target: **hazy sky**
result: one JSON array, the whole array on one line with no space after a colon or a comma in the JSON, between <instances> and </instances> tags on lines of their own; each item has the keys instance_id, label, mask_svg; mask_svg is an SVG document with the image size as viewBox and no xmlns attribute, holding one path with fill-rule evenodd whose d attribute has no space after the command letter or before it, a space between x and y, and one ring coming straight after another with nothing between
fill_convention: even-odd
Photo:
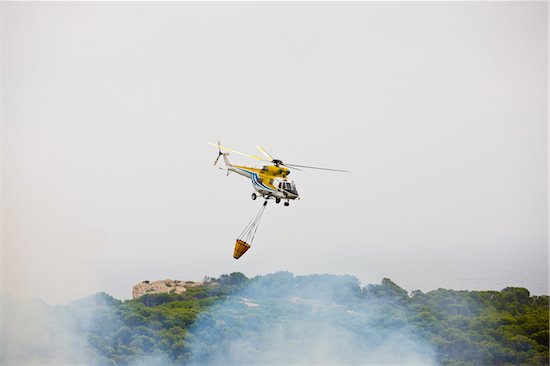
<instances>
[{"instance_id":1,"label":"hazy sky","mask_svg":"<svg viewBox=\"0 0 550 366\"><path fill-rule=\"evenodd\" d=\"M327 273L356 275L365 285L388 277L406 289L499 289L521 285L538 294L548 292L547 204L548 92L547 2L305 3L94 3L2 2L3 182L2 291L58 303L103 290L119 298L131 297L131 287L139 281L171 278L191 281L236 271L252 276L286 269L297 274ZM352 170L349 174L308 171L291 173L302 198L288 207L269 203L252 249L239 260L232 259L234 241L262 203L250 199L252 184L239 175L228 176L212 166L217 152L204 141L217 141L254 154L258 144L283 161ZM235 163L254 163L238 156L229 156Z\"/></svg>"}]
</instances>

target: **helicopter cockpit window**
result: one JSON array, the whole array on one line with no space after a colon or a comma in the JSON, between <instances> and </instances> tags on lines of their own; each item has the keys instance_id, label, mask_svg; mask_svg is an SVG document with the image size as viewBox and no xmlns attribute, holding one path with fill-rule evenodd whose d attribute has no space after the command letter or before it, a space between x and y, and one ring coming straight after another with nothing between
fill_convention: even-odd
<instances>
[{"instance_id":1,"label":"helicopter cockpit window","mask_svg":"<svg viewBox=\"0 0 550 366\"><path fill-rule=\"evenodd\" d=\"M284 190L293 194L297 194L296 188L294 183L289 182L285 182L284 184L283 182L283 188Z\"/></svg>"}]
</instances>

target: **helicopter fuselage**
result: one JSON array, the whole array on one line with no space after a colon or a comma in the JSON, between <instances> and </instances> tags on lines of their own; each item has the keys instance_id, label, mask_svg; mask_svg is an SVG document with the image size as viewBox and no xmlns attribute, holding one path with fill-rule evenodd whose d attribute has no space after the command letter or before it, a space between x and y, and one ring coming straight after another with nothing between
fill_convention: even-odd
<instances>
[{"instance_id":1,"label":"helicopter fuselage","mask_svg":"<svg viewBox=\"0 0 550 366\"><path fill-rule=\"evenodd\" d=\"M250 179L254 189L263 196L267 198L272 197L282 199L293 200L300 198L293 181L287 178L288 173L288 169L271 166L266 166L261 169L243 166L232 165L227 167L227 169Z\"/></svg>"},{"instance_id":2,"label":"helicopter fuselage","mask_svg":"<svg viewBox=\"0 0 550 366\"><path fill-rule=\"evenodd\" d=\"M289 168L281 167L276 165L264 166L260 169L251 167L235 165L230 162L228 158L229 153L221 153L228 172L233 172L250 179L253 187L259 194L265 198L274 198L278 203L283 199L287 201L284 205L288 205L288 201L299 199L299 195L294 182L286 177L290 174ZM253 194L251 198L256 199L257 195Z\"/></svg>"}]
</instances>

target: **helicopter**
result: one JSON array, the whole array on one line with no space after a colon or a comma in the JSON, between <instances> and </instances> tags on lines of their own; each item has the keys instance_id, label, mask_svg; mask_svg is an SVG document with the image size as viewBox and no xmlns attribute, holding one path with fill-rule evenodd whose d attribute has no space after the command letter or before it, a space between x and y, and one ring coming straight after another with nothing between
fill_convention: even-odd
<instances>
[{"instance_id":1,"label":"helicopter","mask_svg":"<svg viewBox=\"0 0 550 366\"><path fill-rule=\"evenodd\" d=\"M233 172L250 179L255 190L250 197L255 200L260 196L267 200L274 199L277 204L284 200L284 206L289 206L291 200L299 200L300 197L294 181L288 178L291 168L296 170L309 169L313 169L337 172L349 172L345 170L333 169L303 165L283 163L280 159L273 158L263 147L255 146L265 158L241 152L231 148L222 146L218 140L218 144L207 142L207 143L218 148L218 155L214 163L215 167L222 156L227 169L219 168L227 171L227 175ZM230 162L228 157L230 152L234 153L269 164L259 168L235 165Z\"/></svg>"}]
</instances>

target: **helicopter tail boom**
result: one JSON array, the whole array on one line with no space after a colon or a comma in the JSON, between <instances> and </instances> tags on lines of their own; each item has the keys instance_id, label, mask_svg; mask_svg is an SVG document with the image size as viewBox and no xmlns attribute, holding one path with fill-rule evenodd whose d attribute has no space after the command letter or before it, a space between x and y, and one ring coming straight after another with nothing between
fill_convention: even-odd
<instances>
[{"instance_id":1,"label":"helicopter tail boom","mask_svg":"<svg viewBox=\"0 0 550 366\"><path fill-rule=\"evenodd\" d=\"M222 153L223 158L227 169L228 175L229 173L229 172L233 170L232 168L233 166L229 160L228 155L230 154L228 153Z\"/></svg>"}]
</instances>

